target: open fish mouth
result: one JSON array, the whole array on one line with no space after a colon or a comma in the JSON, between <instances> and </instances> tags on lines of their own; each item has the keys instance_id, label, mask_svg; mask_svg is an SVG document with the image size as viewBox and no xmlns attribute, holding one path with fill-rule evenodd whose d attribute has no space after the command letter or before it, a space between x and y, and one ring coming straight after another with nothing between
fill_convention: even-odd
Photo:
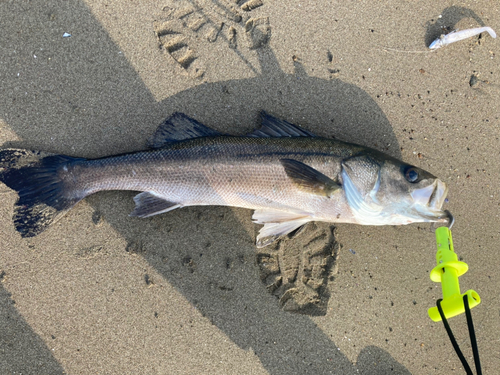
<instances>
[{"instance_id":1,"label":"open fish mouth","mask_svg":"<svg viewBox=\"0 0 500 375\"><path fill-rule=\"evenodd\" d=\"M439 180L436 180L434 184L435 188L429 200L428 206L432 209L442 211L442 207L445 201L447 193L448 193L448 188L445 183Z\"/></svg>"},{"instance_id":2,"label":"open fish mouth","mask_svg":"<svg viewBox=\"0 0 500 375\"><path fill-rule=\"evenodd\" d=\"M448 220L448 215L443 211L442 207L445 201L448 190L446 184L438 179L437 178L433 184L421 189L415 190L411 195L414 201L414 206L424 210L427 217L433 221L444 221Z\"/></svg>"}]
</instances>

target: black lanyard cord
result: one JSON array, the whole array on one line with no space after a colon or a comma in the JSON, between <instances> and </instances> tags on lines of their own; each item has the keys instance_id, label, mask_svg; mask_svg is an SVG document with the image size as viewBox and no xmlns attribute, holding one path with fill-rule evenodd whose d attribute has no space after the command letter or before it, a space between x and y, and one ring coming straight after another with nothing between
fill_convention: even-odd
<instances>
[{"instance_id":1,"label":"black lanyard cord","mask_svg":"<svg viewBox=\"0 0 500 375\"><path fill-rule=\"evenodd\" d=\"M478 349L475 333L472 317L469 306L468 295L466 294L463 299L469 332L470 338L473 354L477 375L482 375L482 374Z\"/></svg>"},{"instance_id":2,"label":"black lanyard cord","mask_svg":"<svg viewBox=\"0 0 500 375\"><path fill-rule=\"evenodd\" d=\"M471 343L474 359L477 375L482 375L478 350L475 333L468 301L468 295L466 294L463 299ZM437 307L450 340L467 374L468 375L473 375L473 373L457 343L445 316L442 309L441 304L442 299L437 299Z\"/></svg>"}]
</instances>

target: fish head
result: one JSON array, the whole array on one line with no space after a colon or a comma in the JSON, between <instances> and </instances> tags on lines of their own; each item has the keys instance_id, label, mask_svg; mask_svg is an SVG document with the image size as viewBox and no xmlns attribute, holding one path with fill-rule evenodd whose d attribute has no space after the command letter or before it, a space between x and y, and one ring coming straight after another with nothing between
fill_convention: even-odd
<instances>
[{"instance_id":1,"label":"fish head","mask_svg":"<svg viewBox=\"0 0 500 375\"><path fill-rule=\"evenodd\" d=\"M442 35L434 40L429 46L429 49L434 50L442 47L446 45L446 38L445 40L446 35L442 34Z\"/></svg>"},{"instance_id":2,"label":"fish head","mask_svg":"<svg viewBox=\"0 0 500 375\"><path fill-rule=\"evenodd\" d=\"M347 200L354 217L358 223L369 225L399 225L417 222L446 222L448 217L442 208L448 190L446 184L430 173L420 168L405 163L376 151L368 151L354 156L342 162L342 182Z\"/></svg>"},{"instance_id":3,"label":"fish head","mask_svg":"<svg viewBox=\"0 0 500 375\"><path fill-rule=\"evenodd\" d=\"M429 46L429 49L434 50L442 47L442 40L438 38L439 39L434 40Z\"/></svg>"}]
</instances>

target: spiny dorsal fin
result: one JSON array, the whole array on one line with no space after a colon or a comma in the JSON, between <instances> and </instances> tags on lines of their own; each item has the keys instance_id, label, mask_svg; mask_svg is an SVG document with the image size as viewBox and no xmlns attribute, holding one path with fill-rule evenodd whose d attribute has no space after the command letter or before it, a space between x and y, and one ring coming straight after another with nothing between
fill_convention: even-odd
<instances>
[{"instance_id":1,"label":"spiny dorsal fin","mask_svg":"<svg viewBox=\"0 0 500 375\"><path fill-rule=\"evenodd\" d=\"M284 137L317 137L313 133L301 128L286 121L272 116L263 111L260 114L262 123L260 128L247 135L247 136L252 137L277 137L275 138Z\"/></svg>"},{"instance_id":2,"label":"spiny dorsal fin","mask_svg":"<svg viewBox=\"0 0 500 375\"><path fill-rule=\"evenodd\" d=\"M209 136L217 136L222 134L215 130L209 128L197 121L180 112L176 112L168 118L157 128L156 132L152 135L148 141L148 147L153 148L162 148L172 142L180 141L188 139Z\"/></svg>"},{"instance_id":3,"label":"spiny dorsal fin","mask_svg":"<svg viewBox=\"0 0 500 375\"><path fill-rule=\"evenodd\" d=\"M284 168L287 175L301 190L317 195L330 197L334 192L340 188L340 185L325 175L313 168L301 162L291 159L281 159L280 161Z\"/></svg>"}]
</instances>

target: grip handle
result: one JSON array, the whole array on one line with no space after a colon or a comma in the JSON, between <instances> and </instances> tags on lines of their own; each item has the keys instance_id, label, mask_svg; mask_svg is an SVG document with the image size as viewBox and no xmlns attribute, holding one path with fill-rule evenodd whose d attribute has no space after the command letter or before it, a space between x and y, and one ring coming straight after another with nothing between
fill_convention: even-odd
<instances>
[{"instance_id":1,"label":"grip handle","mask_svg":"<svg viewBox=\"0 0 500 375\"><path fill-rule=\"evenodd\" d=\"M443 298L441 305L444 314L447 319L465 312L463 300L463 296L468 295L469 306L471 309L479 304L481 300L477 292L470 290L463 294L460 293L460 288L458 278L468 271L468 266L466 263L459 261L454 249L451 231L448 227L441 227L436 229L436 239L437 249L436 258L437 266L433 268L430 274L431 281L441 283L442 288ZM433 307L428 310L429 317L436 322L442 320L437 307Z\"/></svg>"}]
</instances>

